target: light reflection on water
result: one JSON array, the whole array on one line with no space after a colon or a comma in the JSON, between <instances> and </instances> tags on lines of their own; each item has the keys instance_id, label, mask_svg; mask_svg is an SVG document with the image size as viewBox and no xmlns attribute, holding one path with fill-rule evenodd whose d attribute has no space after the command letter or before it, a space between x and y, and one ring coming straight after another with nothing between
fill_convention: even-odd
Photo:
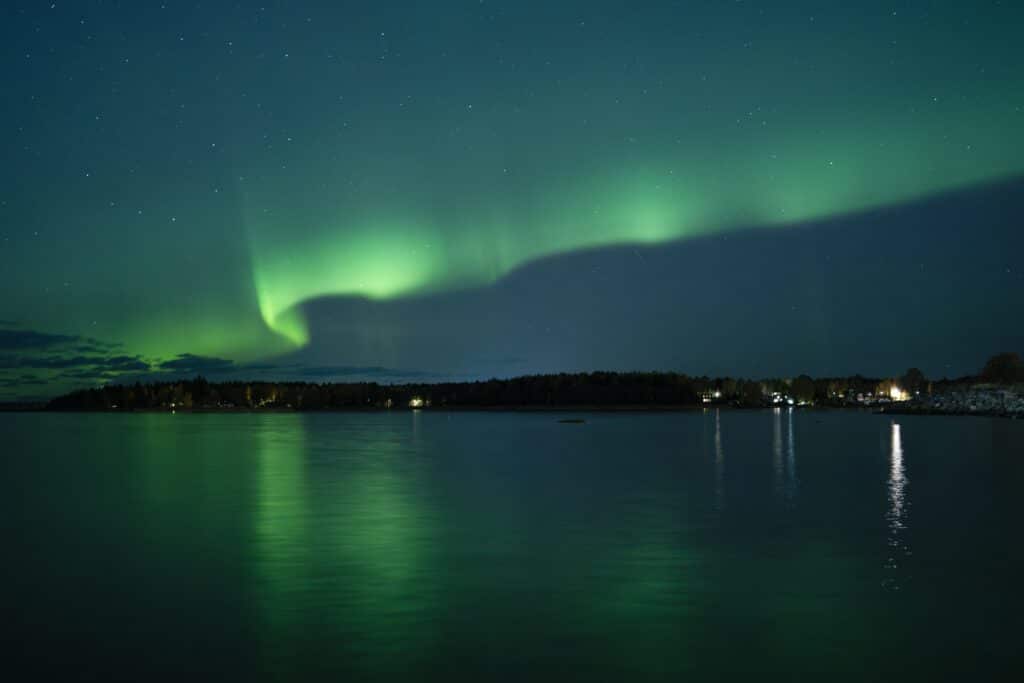
<instances>
[{"instance_id":1,"label":"light reflection on water","mask_svg":"<svg viewBox=\"0 0 1024 683\"><path fill-rule=\"evenodd\" d=\"M783 444L782 423L781 419L782 409L778 407L772 408L773 418L772 459L774 478L774 490L777 495L782 495L784 491L784 483L785 471L783 459Z\"/></svg>"},{"instance_id":2,"label":"light reflection on water","mask_svg":"<svg viewBox=\"0 0 1024 683\"><path fill-rule=\"evenodd\" d=\"M889 531L887 541L889 553L884 566L889 574L883 581L883 585L890 590L900 590L906 580L905 574L900 572L902 560L910 555L911 551L904 538L906 529L906 508L908 504L908 481L905 469L901 425L893 421L890 426L889 468L887 486L889 505L886 515Z\"/></svg>"},{"instance_id":3,"label":"light reflection on water","mask_svg":"<svg viewBox=\"0 0 1024 683\"><path fill-rule=\"evenodd\" d=\"M796 449L794 431L794 408L790 407L787 412L788 416L788 442L786 468L786 497L790 504L794 504L798 491L799 481L797 477L796 470L797 463L796 458Z\"/></svg>"},{"instance_id":4,"label":"light reflection on water","mask_svg":"<svg viewBox=\"0 0 1024 683\"><path fill-rule=\"evenodd\" d=\"M715 409L714 416L714 461L715 483L715 503L718 510L723 509L725 502L725 485L724 480L725 458L725 454L722 441L721 422L721 409Z\"/></svg>"},{"instance_id":5,"label":"light reflection on water","mask_svg":"<svg viewBox=\"0 0 1024 683\"><path fill-rule=\"evenodd\" d=\"M292 637L303 629L303 590L308 585L311 545L306 474L305 431L300 417L284 416L287 421L262 421L255 425L253 432L257 449L257 495L254 513L256 558L254 564L260 587L258 592L261 617L277 635L277 639L267 639L263 646L273 648L280 637Z\"/></svg>"},{"instance_id":6,"label":"light reflection on water","mask_svg":"<svg viewBox=\"0 0 1024 683\"><path fill-rule=\"evenodd\" d=\"M772 409L772 455L773 489L774 494L786 501L787 505L793 506L796 500L799 483L796 472L797 461L794 428L794 409L776 407ZM783 413L786 417L785 429L783 429Z\"/></svg>"},{"instance_id":7,"label":"light reflection on water","mask_svg":"<svg viewBox=\"0 0 1024 683\"><path fill-rule=\"evenodd\" d=\"M716 411L643 415L591 414L584 424L565 425L549 414L455 413L77 416L3 416L9 448L0 462L11 488L0 499L7 548L5 568L17 587L4 603L38 662L56 639L74 662L93 661L113 642L126 653L118 662L146 680L169 633L189 648L174 661L191 672L227 665L239 677L453 680L579 678L609 680L803 679L858 680L862 672L917 668L919 680L935 680L968 660L973 670L1005 666L1024 610L1019 578L1024 559L1013 539L1020 513L1022 424L906 417L899 425L871 414L783 411ZM908 475L917 462L928 462L911 489ZM988 660L971 656L986 647Z\"/></svg>"},{"instance_id":8,"label":"light reflection on water","mask_svg":"<svg viewBox=\"0 0 1024 683\"><path fill-rule=\"evenodd\" d=\"M890 470L888 486L890 502L891 504L888 516L892 533L897 535L904 527L904 510L907 481L903 459L903 450L900 425L894 422L891 426Z\"/></svg>"},{"instance_id":9,"label":"light reflection on water","mask_svg":"<svg viewBox=\"0 0 1024 683\"><path fill-rule=\"evenodd\" d=\"M407 442L387 424L355 425L343 432L329 430L314 447L307 438L307 418L297 414L284 429L277 421L261 425L259 436L260 479L256 506L257 566L260 570L257 595L263 617L264 652L270 655L269 667L286 671L329 643L346 655L352 670L396 674L415 665L428 647L434 634L422 625L436 605L435 575L425 567L436 539L430 526L433 516L425 507L424 482L417 479L417 461ZM418 417L412 416L414 434Z\"/></svg>"}]
</instances>

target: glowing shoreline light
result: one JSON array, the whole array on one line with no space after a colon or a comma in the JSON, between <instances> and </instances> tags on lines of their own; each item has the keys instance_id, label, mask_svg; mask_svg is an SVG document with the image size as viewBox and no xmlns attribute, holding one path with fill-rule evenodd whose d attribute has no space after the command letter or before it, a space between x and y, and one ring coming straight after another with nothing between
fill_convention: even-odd
<instances>
[{"instance_id":1,"label":"glowing shoreline light","mask_svg":"<svg viewBox=\"0 0 1024 683\"><path fill-rule=\"evenodd\" d=\"M910 397L907 391L894 384L890 387L890 397L893 402L903 402L909 400Z\"/></svg>"}]
</instances>

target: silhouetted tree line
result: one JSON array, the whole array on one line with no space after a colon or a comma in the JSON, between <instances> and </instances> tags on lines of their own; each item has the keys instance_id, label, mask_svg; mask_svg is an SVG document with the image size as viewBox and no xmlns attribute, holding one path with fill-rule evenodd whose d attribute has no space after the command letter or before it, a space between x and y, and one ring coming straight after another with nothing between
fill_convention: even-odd
<instances>
[{"instance_id":1,"label":"silhouetted tree line","mask_svg":"<svg viewBox=\"0 0 1024 683\"><path fill-rule=\"evenodd\" d=\"M701 392L714 385L711 380L669 373L624 373L597 372L584 374L539 375L502 380L450 383L392 385L371 383L237 382L212 383L201 377L192 380L149 384L113 385L74 392L53 400L48 407L57 410L119 410L227 408L290 408L300 410L406 407L415 400L436 407L469 407L591 405L681 406L699 403Z\"/></svg>"},{"instance_id":2,"label":"silhouetted tree line","mask_svg":"<svg viewBox=\"0 0 1024 683\"><path fill-rule=\"evenodd\" d=\"M1011 352L1005 352L996 355L989 359L983 369L980 378L984 381L997 384L1007 384L1024 383L1024 362L1019 354Z\"/></svg>"},{"instance_id":3,"label":"silhouetted tree line","mask_svg":"<svg viewBox=\"0 0 1024 683\"><path fill-rule=\"evenodd\" d=\"M76 391L52 400L47 407L53 410L86 411L124 410L267 409L275 408L301 410L402 408L412 405L458 408L594 406L598 407L678 407L717 404L757 407L783 402L841 405L862 402L865 397L885 400L894 386L912 395L940 392L976 382L1003 383L1024 382L1024 364L1018 354L1004 353L990 359L979 376L930 382L919 369L913 368L897 378L882 379L861 377L813 378L804 374L792 379L749 380L745 379L697 377L674 373L640 372L603 372L539 375L471 382L389 385L374 383L235 382L210 382L202 377L184 381L126 384Z\"/></svg>"}]
</instances>

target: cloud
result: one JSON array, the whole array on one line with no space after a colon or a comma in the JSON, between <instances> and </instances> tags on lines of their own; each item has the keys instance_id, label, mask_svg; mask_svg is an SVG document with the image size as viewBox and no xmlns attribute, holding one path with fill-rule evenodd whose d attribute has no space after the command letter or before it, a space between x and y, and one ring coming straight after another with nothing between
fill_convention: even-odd
<instances>
[{"instance_id":1,"label":"cloud","mask_svg":"<svg viewBox=\"0 0 1024 683\"><path fill-rule=\"evenodd\" d=\"M0 380L0 388L5 392L30 387L51 387L55 391L61 391L87 383L92 384L122 380L129 373L135 374L148 373L152 365L139 355L129 355L120 350L124 345L114 342L108 342L81 335L59 334L19 328L10 321L0 321L0 372L5 374ZM13 374L18 370L36 370L36 374Z\"/></svg>"},{"instance_id":2,"label":"cloud","mask_svg":"<svg viewBox=\"0 0 1024 683\"><path fill-rule=\"evenodd\" d=\"M179 355L173 359L161 362L157 367L161 370L180 373L221 373L234 371L238 367L232 360L212 357L207 357L187 353Z\"/></svg>"},{"instance_id":3,"label":"cloud","mask_svg":"<svg viewBox=\"0 0 1024 683\"><path fill-rule=\"evenodd\" d=\"M263 362L265 363L246 363L248 364L238 366L239 370L255 372L278 371L293 369L303 367L299 364L293 363L284 364Z\"/></svg>"},{"instance_id":4,"label":"cloud","mask_svg":"<svg viewBox=\"0 0 1024 683\"><path fill-rule=\"evenodd\" d=\"M118 356L114 357L94 356L65 356L53 355L43 356L7 355L0 357L0 368L6 369L19 368L50 369L57 370L71 368L100 368L115 372L140 372L149 370L150 366L138 356Z\"/></svg>"},{"instance_id":5,"label":"cloud","mask_svg":"<svg viewBox=\"0 0 1024 683\"><path fill-rule=\"evenodd\" d=\"M88 380L92 382L102 381L106 381L119 378L119 374L100 369L87 368L83 369L68 370L63 372L58 375L58 379L84 380Z\"/></svg>"},{"instance_id":6,"label":"cloud","mask_svg":"<svg viewBox=\"0 0 1024 683\"><path fill-rule=\"evenodd\" d=\"M108 353L122 346L122 344L102 341L94 338L77 335L55 334L26 329L1 329L7 327L16 326L11 321L0 321L0 350L11 352L29 352L60 349L80 353Z\"/></svg>"},{"instance_id":7,"label":"cloud","mask_svg":"<svg viewBox=\"0 0 1024 683\"><path fill-rule=\"evenodd\" d=\"M4 359L3 363L4 367L19 367L43 369L59 369L72 367L89 366L94 364L93 359L89 357L79 356L70 357L56 356L46 356L42 357L21 357Z\"/></svg>"},{"instance_id":8,"label":"cloud","mask_svg":"<svg viewBox=\"0 0 1024 683\"><path fill-rule=\"evenodd\" d=\"M326 365L308 366L297 363L284 363L262 362L247 364L238 364L229 359L202 356L186 353L157 364L152 379L160 379L160 374L172 374L176 375L197 374L211 375L222 378L226 376L242 379L254 379L265 378L277 381L289 381L304 380L327 381L344 378L367 381L417 377L425 374L418 371L396 369L379 366Z\"/></svg>"},{"instance_id":9,"label":"cloud","mask_svg":"<svg viewBox=\"0 0 1024 683\"><path fill-rule=\"evenodd\" d=\"M83 340L70 348L79 353L109 353L115 350L123 347L123 344L116 342L107 342L89 338L79 338Z\"/></svg>"},{"instance_id":10,"label":"cloud","mask_svg":"<svg viewBox=\"0 0 1024 683\"><path fill-rule=\"evenodd\" d=\"M242 364L231 359L183 353L171 358L147 359L117 351L124 346L78 335L54 334L31 330L5 329L0 323L0 373L8 373L0 378L0 387L4 392L31 387L52 387L54 394L91 384L174 381L181 378L203 375L215 381L243 380L329 382L366 382L397 383L425 381L432 376L420 371L372 365L307 365L294 359L273 360Z\"/></svg>"},{"instance_id":11,"label":"cloud","mask_svg":"<svg viewBox=\"0 0 1024 683\"><path fill-rule=\"evenodd\" d=\"M26 351L46 349L52 348L82 340L83 338L75 336L43 333L31 330L0 329L0 350L11 351Z\"/></svg>"},{"instance_id":12,"label":"cloud","mask_svg":"<svg viewBox=\"0 0 1024 683\"><path fill-rule=\"evenodd\" d=\"M121 372L130 372L145 371L149 369L150 365L138 356L126 356L125 355L107 358L103 363L98 364L98 365L112 371Z\"/></svg>"},{"instance_id":13,"label":"cloud","mask_svg":"<svg viewBox=\"0 0 1024 683\"><path fill-rule=\"evenodd\" d=\"M14 378L0 378L0 388L8 388L29 386L45 385L49 383L44 379L30 375L24 375Z\"/></svg>"}]
</instances>

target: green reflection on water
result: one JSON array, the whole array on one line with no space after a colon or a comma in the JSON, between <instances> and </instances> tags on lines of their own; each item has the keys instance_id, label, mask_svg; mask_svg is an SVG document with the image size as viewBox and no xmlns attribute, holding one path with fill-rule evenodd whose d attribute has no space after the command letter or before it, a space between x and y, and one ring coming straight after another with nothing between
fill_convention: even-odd
<instances>
[{"instance_id":1,"label":"green reflection on water","mask_svg":"<svg viewBox=\"0 0 1024 683\"><path fill-rule=\"evenodd\" d=\"M275 664L289 669L289 660L301 658L308 670L310 658L329 652L342 655L325 665L344 662L347 667L378 672L414 667L431 645L436 617L436 572L429 570L434 532L415 453L403 439L404 424L347 425L344 431L331 428L311 439L306 424L316 416L276 416L258 428L259 480L255 510L256 560L262 635Z\"/></svg>"},{"instance_id":2,"label":"green reflection on water","mask_svg":"<svg viewBox=\"0 0 1024 683\"><path fill-rule=\"evenodd\" d=\"M305 620L301 602L302 592L309 578L310 548L305 452L305 434L301 417L290 415L261 420L254 430L259 462L258 469L258 494L255 509L257 572L260 583L259 600L260 615L273 641L278 642L281 638L294 637L302 630Z\"/></svg>"},{"instance_id":3,"label":"green reflection on water","mask_svg":"<svg viewBox=\"0 0 1024 683\"><path fill-rule=\"evenodd\" d=\"M284 679L395 680L572 680L864 680L865 674L921 680L1000 680L995 674L1018 663L1022 557L1013 535L1024 471L1019 455L1023 432L1011 421L884 417L858 413L726 411L638 416L596 415L571 430L542 415L434 414L347 415L2 415L11 448L0 461L11 487L0 500L6 523L9 610L34 663L50 659L82 671L82 665L148 673L176 666L188 672L222 670L231 681L254 672Z\"/></svg>"}]
</instances>

